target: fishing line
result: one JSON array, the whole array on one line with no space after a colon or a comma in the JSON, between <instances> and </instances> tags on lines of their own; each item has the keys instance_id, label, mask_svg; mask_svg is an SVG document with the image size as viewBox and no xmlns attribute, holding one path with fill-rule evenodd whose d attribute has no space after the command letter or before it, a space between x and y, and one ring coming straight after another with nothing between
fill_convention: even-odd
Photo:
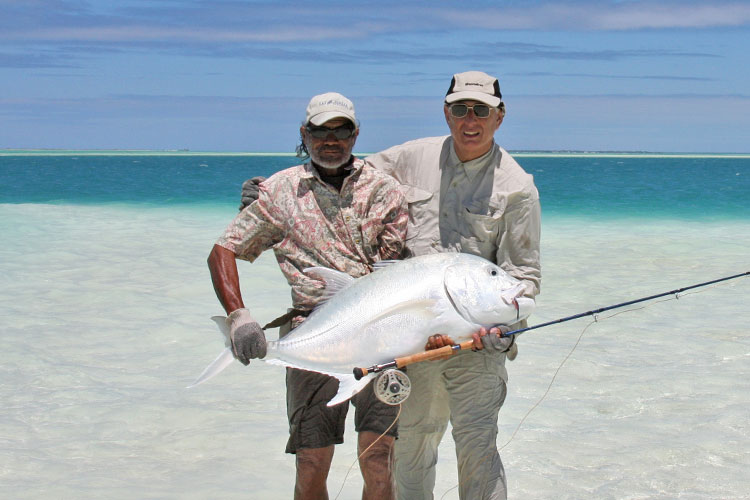
<instances>
[{"instance_id":1,"label":"fishing line","mask_svg":"<svg viewBox=\"0 0 750 500\"><path fill-rule=\"evenodd\" d=\"M622 314L645 309L657 304L674 300L679 300L680 294L676 293L673 298L668 298L644 305L616 312L601 319L594 316L595 319L583 328L575 343L569 352L562 361L556 370L546 390L540 398L527 412L518 424L516 428L506 443L497 449L501 451L512 441L522 425L527 418L543 401L547 396L551 389L559 373L565 364L577 348L585 332L595 323L603 321ZM720 286L727 285L727 283L716 283L711 287L704 290L696 290L682 294L684 296L707 292L712 289Z\"/></svg>"},{"instance_id":2,"label":"fishing line","mask_svg":"<svg viewBox=\"0 0 750 500\"><path fill-rule=\"evenodd\" d=\"M562 318L528 327L515 330L502 334L502 338L523 333L532 330L569 321L591 315L595 317L596 314L610 310L667 296L674 295L677 299L679 294L685 291L702 287L742 277L750 276L750 271L745 272L681 288L616 304Z\"/></svg>"},{"instance_id":3,"label":"fishing line","mask_svg":"<svg viewBox=\"0 0 750 500\"><path fill-rule=\"evenodd\" d=\"M679 300L680 296L684 296L707 292L716 287L728 285L727 280L750 275L750 271L732 276L652 296L576 315L545 323L532 327L513 331L508 334L521 333L533 329L582 317L590 314L594 319L582 329L575 343L556 369L545 391L535 404L529 409L519 422L507 441L497 449L499 453L512 442L523 424L534 410L544 401L551 390L560 372L579 345L586 331L594 324L622 314L646 309L657 304L674 300ZM658 298L673 295L672 297L613 313L603 318L598 318L597 313ZM444 492L440 499L443 500L447 494L459 487L461 482ZM704 290L696 290L684 293L682 292L709 285L714 285ZM481 463L489 457L489 453L477 463ZM476 470L465 480L469 481L473 476Z\"/></svg>"},{"instance_id":4,"label":"fishing line","mask_svg":"<svg viewBox=\"0 0 750 500\"><path fill-rule=\"evenodd\" d=\"M334 500L338 500L339 497L342 492L346 482L350 473L354 467L365 454L382 438L390 431L397 422L400 416L402 409L402 405L398 403L398 411L396 416L394 420L386 430L361 453L359 455L351 465L348 470L343 480L340 488Z\"/></svg>"},{"instance_id":5,"label":"fishing line","mask_svg":"<svg viewBox=\"0 0 750 500\"><path fill-rule=\"evenodd\" d=\"M583 328L574 345L562 361L555 371L546 390L536 403L531 407L517 425L515 429L506 443L497 449L498 453L508 446L518 432L525 421L529 416L544 400L550 391L559 373L565 364L577 348L585 332L590 327L599 320L595 319ZM460 482L448 490L441 496L441 500L443 500L447 494L459 487ZM479 460L478 465L491 456L487 454L483 458ZM473 476L475 472L473 472L465 481L469 481ZM628 312L631 310L626 310L615 314L620 314L624 312ZM643 308L634 308L634 310Z\"/></svg>"}]
</instances>

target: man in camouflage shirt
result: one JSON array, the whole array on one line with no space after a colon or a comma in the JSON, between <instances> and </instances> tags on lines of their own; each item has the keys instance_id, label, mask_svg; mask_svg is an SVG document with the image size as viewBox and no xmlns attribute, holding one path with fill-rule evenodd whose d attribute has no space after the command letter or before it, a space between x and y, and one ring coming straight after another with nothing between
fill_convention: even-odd
<instances>
[{"instance_id":1,"label":"man in camouflage shirt","mask_svg":"<svg viewBox=\"0 0 750 500\"><path fill-rule=\"evenodd\" d=\"M293 308L291 323L282 327L281 334L298 325L322 299L322 283L302 273L305 268L322 265L357 277L370 273L374 261L399 258L403 250L408 217L405 199L394 179L351 155L359 130L352 102L336 92L312 97L300 131L302 142L299 149L310 156L310 162L278 172L260 185L258 201L240 212L214 246L208 261L217 296L228 315L227 321L235 357L246 365L250 358L265 357L266 343L262 328L252 317L242 300L236 263L237 258L252 262L265 250L272 248L282 271L291 287ZM291 434L285 451L295 454L297 470L295 498L327 498L326 480L336 444L343 442L344 425L349 402L327 408L326 403L337 393L338 381L332 377L309 371L287 369L287 409ZM371 385L350 400L356 408L355 421L360 452L375 444L359 461L364 480L363 499L392 499L394 495L391 473L391 456L396 426L389 428L396 418L397 408L376 400ZM388 434L375 442L387 429Z\"/></svg>"}]
</instances>

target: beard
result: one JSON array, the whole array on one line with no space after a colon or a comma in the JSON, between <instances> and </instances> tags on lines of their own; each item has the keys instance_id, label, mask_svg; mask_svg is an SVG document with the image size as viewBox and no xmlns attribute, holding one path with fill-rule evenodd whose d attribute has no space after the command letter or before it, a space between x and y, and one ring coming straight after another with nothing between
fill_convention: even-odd
<instances>
[{"instance_id":1,"label":"beard","mask_svg":"<svg viewBox=\"0 0 750 500\"><path fill-rule=\"evenodd\" d=\"M348 163L351 156L351 148L336 146L325 145L315 149L309 149L310 157L317 166L327 169L336 169Z\"/></svg>"}]
</instances>

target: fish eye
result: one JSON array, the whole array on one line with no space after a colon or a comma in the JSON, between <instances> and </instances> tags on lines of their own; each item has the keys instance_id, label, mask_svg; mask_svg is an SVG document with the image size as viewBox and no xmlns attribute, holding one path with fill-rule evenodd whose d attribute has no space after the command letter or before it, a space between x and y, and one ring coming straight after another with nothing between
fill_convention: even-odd
<instances>
[{"instance_id":1,"label":"fish eye","mask_svg":"<svg viewBox=\"0 0 750 500\"><path fill-rule=\"evenodd\" d=\"M492 268L489 269L489 274L492 276L497 276L498 274L497 270Z\"/></svg>"}]
</instances>

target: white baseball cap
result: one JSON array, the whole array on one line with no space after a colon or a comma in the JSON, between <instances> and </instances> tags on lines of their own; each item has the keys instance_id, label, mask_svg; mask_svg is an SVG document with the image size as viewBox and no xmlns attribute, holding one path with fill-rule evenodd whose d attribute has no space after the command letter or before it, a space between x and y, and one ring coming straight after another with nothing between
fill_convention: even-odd
<instances>
[{"instance_id":1,"label":"white baseball cap","mask_svg":"<svg viewBox=\"0 0 750 500\"><path fill-rule=\"evenodd\" d=\"M304 124L312 123L314 125L319 126L330 120L337 118L345 118L349 120L357 127L357 123L354 106L351 100L340 94L334 92L330 92L314 96L310 101L306 110L306 116Z\"/></svg>"},{"instance_id":2,"label":"white baseball cap","mask_svg":"<svg viewBox=\"0 0 750 500\"><path fill-rule=\"evenodd\" d=\"M502 96L497 78L491 76L479 71L470 71L454 75L445 98L445 103L449 104L455 102L463 100L471 100L478 101L493 107L499 107L502 102Z\"/></svg>"}]
</instances>

